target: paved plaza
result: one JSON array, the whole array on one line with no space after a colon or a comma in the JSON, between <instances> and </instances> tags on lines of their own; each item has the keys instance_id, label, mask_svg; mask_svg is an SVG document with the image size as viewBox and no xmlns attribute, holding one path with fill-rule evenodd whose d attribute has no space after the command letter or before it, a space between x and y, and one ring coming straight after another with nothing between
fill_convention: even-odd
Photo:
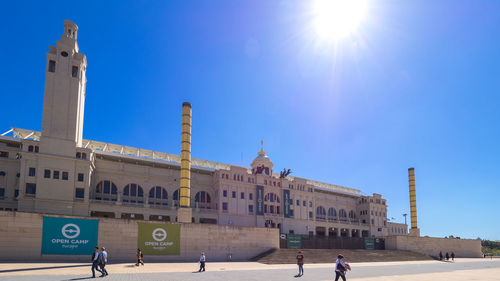
<instances>
[{"instance_id":1,"label":"paved plaza","mask_svg":"<svg viewBox=\"0 0 500 281\"><path fill-rule=\"evenodd\" d=\"M231 263L207 263L207 272L197 273L198 263L150 263L140 267L125 263L115 264L110 264L108 270L111 274L104 278L97 278L105 280L170 280L174 281L203 280L260 280L304 280L333 280L333 264L305 264L305 274L301 277L295 277L297 270L296 265L268 265L251 262L235 262ZM500 280L500 259L458 259L454 262L426 261L402 262L365 263L351 263L353 270L347 274L348 280L400 280L404 281L423 280L451 280L455 281L468 280ZM60 280L91 280L89 264L75 263L0 263L0 280L14 280L27 281L38 280L42 281L47 280L55 281Z\"/></svg>"}]
</instances>

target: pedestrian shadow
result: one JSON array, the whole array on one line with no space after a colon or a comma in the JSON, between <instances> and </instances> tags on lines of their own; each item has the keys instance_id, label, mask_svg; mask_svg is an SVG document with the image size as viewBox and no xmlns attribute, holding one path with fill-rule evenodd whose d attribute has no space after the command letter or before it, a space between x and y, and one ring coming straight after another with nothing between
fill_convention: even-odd
<instances>
[{"instance_id":1,"label":"pedestrian shadow","mask_svg":"<svg viewBox=\"0 0 500 281\"><path fill-rule=\"evenodd\" d=\"M26 271L34 271L39 270L54 269L69 268L84 267L88 267L88 265L67 265L65 266L56 266L44 267L28 268L16 269L4 270L0 270L0 273L19 272Z\"/></svg>"},{"instance_id":2,"label":"pedestrian shadow","mask_svg":"<svg viewBox=\"0 0 500 281\"><path fill-rule=\"evenodd\" d=\"M95 279L92 277L83 277L79 278L76 278L63 280L66 281L73 281L80 280L91 279Z\"/></svg>"}]
</instances>

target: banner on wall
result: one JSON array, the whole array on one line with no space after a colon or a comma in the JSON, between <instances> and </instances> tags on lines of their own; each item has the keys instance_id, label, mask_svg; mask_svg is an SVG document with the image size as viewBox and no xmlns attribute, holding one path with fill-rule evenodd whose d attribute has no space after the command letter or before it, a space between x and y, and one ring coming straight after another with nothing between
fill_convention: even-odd
<instances>
[{"instance_id":1,"label":"banner on wall","mask_svg":"<svg viewBox=\"0 0 500 281\"><path fill-rule=\"evenodd\" d=\"M47 217L43 216L42 242L41 253L43 255L89 255L93 253L93 249L98 243L98 220L79 219L73 218Z\"/></svg>"},{"instance_id":2,"label":"banner on wall","mask_svg":"<svg viewBox=\"0 0 500 281\"><path fill-rule=\"evenodd\" d=\"M284 217L286 218L290 218L290 190L283 190L283 195L284 201L283 199L284 205L284 209L283 207L284 213Z\"/></svg>"},{"instance_id":3,"label":"banner on wall","mask_svg":"<svg viewBox=\"0 0 500 281\"><path fill-rule=\"evenodd\" d=\"M142 223L138 223L138 248L140 248L145 255L180 255L180 224L162 224Z\"/></svg>"},{"instance_id":4,"label":"banner on wall","mask_svg":"<svg viewBox=\"0 0 500 281\"><path fill-rule=\"evenodd\" d=\"M257 185L256 188L256 215L264 216L264 187L262 186Z\"/></svg>"}]
</instances>

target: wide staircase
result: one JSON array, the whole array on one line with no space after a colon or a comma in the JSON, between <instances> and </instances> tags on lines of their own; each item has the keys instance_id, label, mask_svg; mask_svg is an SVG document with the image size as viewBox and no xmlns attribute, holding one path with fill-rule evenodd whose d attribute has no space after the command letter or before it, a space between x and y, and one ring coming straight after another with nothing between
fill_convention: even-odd
<instances>
[{"instance_id":1,"label":"wide staircase","mask_svg":"<svg viewBox=\"0 0 500 281\"><path fill-rule=\"evenodd\" d=\"M334 263L339 253L343 255L345 261L350 263L357 262L377 262L402 261L433 260L430 256L410 251L388 250L364 250L342 249L301 249L305 263ZM263 253L251 259L251 261L255 261L266 264L292 264L296 263L296 256L299 249L274 249Z\"/></svg>"}]
</instances>

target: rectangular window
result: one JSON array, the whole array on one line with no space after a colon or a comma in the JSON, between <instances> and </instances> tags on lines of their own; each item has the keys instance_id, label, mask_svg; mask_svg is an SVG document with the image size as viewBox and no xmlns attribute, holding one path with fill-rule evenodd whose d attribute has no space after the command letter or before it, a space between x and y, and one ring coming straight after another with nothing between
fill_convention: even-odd
<instances>
[{"instance_id":1,"label":"rectangular window","mask_svg":"<svg viewBox=\"0 0 500 281\"><path fill-rule=\"evenodd\" d=\"M53 179L59 179L59 171L54 171L53 174Z\"/></svg>"},{"instance_id":2,"label":"rectangular window","mask_svg":"<svg viewBox=\"0 0 500 281\"><path fill-rule=\"evenodd\" d=\"M276 213L279 214L280 214L280 206L276 206Z\"/></svg>"},{"instance_id":3,"label":"rectangular window","mask_svg":"<svg viewBox=\"0 0 500 281\"><path fill-rule=\"evenodd\" d=\"M62 180L68 180L68 172L62 172Z\"/></svg>"},{"instance_id":4,"label":"rectangular window","mask_svg":"<svg viewBox=\"0 0 500 281\"><path fill-rule=\"evenodd\" d=\"M51 170L47 169L45 169L44 172L44 178L50 178L51 176Z\"/></svg>"},{"instance_id":5,"label":"rectangular window","mask_svg":"<svg viewBox=\"0 0 500 281\"><path fill-rule=\"evenodd\" d=\"M294 210L291 209L289 212L290 217L294 217Z\"/></svg>"},{"instance_id":6,"label":"rectangular window","mask_svg":"<svg viewBox=\"0 0 500 281\"><path fill-rule=\"evenodd\" d=\"M270 213L274 213L274 207L272 204L270 207Z\"/></svg>"},{"instance_id":7,"label":"rectangular window","mask_svg":"<svg viewBox=\"0 0 500 281\"><path fill-rule=\"evenodd\" d=\"M309 207L312 207L312 203L313 202L309 201Z\"/></svg>"},{"instance_id":8,"label":"rectangular window","mask_svg":"<svg viewBox=\"0 0 500 281\"><path fill-rule=\"evenodd\" d=\"M253 193L249 193L249 200L253 200Z\"/></svg>"},{"instance_id":9,"label":"rectangular window","mask_svg":"<svg viewBox=\"0 0 500 281\"><path fill-rule=\"evenodd\" d=\"M0 188L0 198L4 198L5 193L5 189L4 188Z\"/></svg>"},{"instance_id":10,"label":"rectangular window","mask_svg":"<svg viewBox=\"0 0 500 281\"><path fill-rule=\"evenodd\" d=\"M228 210L228 203L227 202L223 202L222 205L223 212L227 212Z\"/></svg>"},{"instance_id":11,"label":"rectangular window","mask_svg":"<svg viewBox=\"0 0 500 281\"><path fill-rule=\"evenodd\" d=\"M241 192L240 197L241 199L245 199L245 193L243 192Z\"/></svg>"},{"instance_id":12,"label":"rectangular window","mask_svg":"<svg viewBox=\"0 0 500 281\"><path fill-rule=\"evenodd\" d=\"M249 205L248 208L248 210L249 214L253 214L253 205Z\"/></svg>"},{"instance_id":13,"label":"rectangular window","mask_svg":"<svg viewBox=\"0 0 500 281\"><path fill-rule=\"evenodd\" d=\"M82 173L78 173L78 180L79 182L83 182L84 180L84 174Z\"/></svg>"},{"instance_id":14,"label":"rectangular window","mask_svg":"<svg viewBox=\"0 0 500 281\"><path fill-rule=\"evenodd\" d=\"M298 200L296 200L296 205L299 206L300 206L300 201Z\"/></svg>"},{"instance_id":15,"label":"rectangular window","mask_svg":"<svg viewBox=\"0 0 500 281\"><path fill-rule=\"evenodd\" d=\"M236 193L234 190L232 193L232 198L236 198Z\"/></svg>"},{"instance_id":16,"label":"rectangular window","mask_svg":"<svg viewBox=\"0 0 500 281\"><path fill-rule=\"evenodd\" d=\"M35 177L36 173L36 169L34 167L30 167L29 170L29 176L31 177Z\"/></svg>"},{"instance_id":17,"label":"rectangular window","mask_svg":"<svg viewBox=\"0 0 500 281\"><path fill-rule=\"evenodd\" d=\"M35 146L35 153L38 153L39 151L39 146Z\"/></svg>"},{"instance_id":18,"label":"rectangular window","mask_svg":"<svg viewBox=\"0 0 500 281\"><path fill-rule=\"evenodd\" d=\"M309 212L309 218L312 219L313 217L313 212Z\"/></svg>"},{"instance_id":19,"label":"rectangular window","mask_svg":"<svg viewBox=\"0 0 500 281\"><path fill-rule=\"evenodd\" d=\"M371 224L374 225L374 219L371 219Z\"/></svg>"},{"instance_id":20,"label":"rectangular window","mask_svg":"<svg viewBox=\"0 0 500 281\"><path fill-rule=\"evenodd\" d=\"M305 208L306 204L306 201L303 201L303 205Z\"/></svg>"},{"instance_id":21,"label":"rectangular window","mask_svg":"<svg viewBox=\"0 0 500 281\"><path fill-rule=\"evenodd\" d=\"M17 200L17 198L19 195L19 191L17 188L14 192L14 199Z\"/></svg>"},{"instance_id":22,"label":"rectangular window","mask_svg":"<svg viewBox=\"0 0 500 281\"><path fill-rule=\"evenodd\" d=\"M76 78L77 76L78 78L78 66L72 66L72 77Z\"/></svg>"},{"instance_id":23,"label":"rectangular window","mask_svg":"<svg viewBox=\"0 0 500 281\"><path fill-rule=\"evenodd\" d=\"M36 193L36 184L32 183L26 183L26 194L31 195L35 195Z\"/></svg>"},{"instance_id":24,"label":"rectangular window","mask_svg":"<svg viewBox=\"0 0 500 281\"><path fill-rule=\"evenodd\" d=\"M53 60L49 60L48 71L51 72L55 72L56 68L56 62Z\"/></svg>"},{"instance_id":25,"label":"rectangular window","mask_svg":"<svg viewBox=\"0 0 500 281\"><path fill-rule=\"evenodd\" d=\"M223 190L223 197L227 197L227 190Z\"/></svg>"},{"instance_id":26,"label":"rectangular window","mask_svg":"<svg viewBox=\"0 0 500 281\"><path fill-rule=\"evenodd\" d=\"M75 191L75 198L79 198L83 199L84 197L84 188L76 188Z\"/></svg>"},{"instance_id":27,"label":"rectangular window","mask_svg":"<svg viewBox=\"0 0 500 281\"><path fill-rule=\"evenodd\" d=\"M9 154L9 153L4 151L0 151L0 157L7 158L8 158Z\"/></svg>"}]
</instances>

